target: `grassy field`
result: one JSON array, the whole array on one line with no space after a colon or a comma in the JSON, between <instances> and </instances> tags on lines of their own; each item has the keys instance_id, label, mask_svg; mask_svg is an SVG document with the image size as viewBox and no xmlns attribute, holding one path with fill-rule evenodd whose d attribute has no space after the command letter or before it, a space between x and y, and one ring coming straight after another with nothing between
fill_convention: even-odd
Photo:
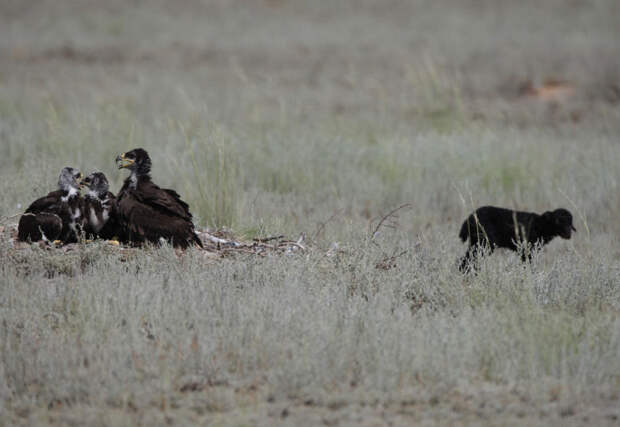
<instances>
[{"instance_id":1,"label":"grassy field","mask_svg":"<svg viewBox=\"0 0 620 427\"><path fill-rule=\"evenodd\" d=\"M620 4L614 0L568 1L450 1L292 0L147 2L47 0L34 3L0 0L0 405L0 425L364 425L617 425L620 419L620 77ZM14 247L9 235L18 215L32 201L53 189L62 166L104 171L116 192L127 174L113 164L117 154L136 147L147 148L153 160L154 182L177 190L190 205L199 228L228 229L241 238L305 234L307 251L262 257L248 254L213 260L197 249L180 255L168 246L126 253L102 242L81 244L71 250ZM456 262L466 249L457 237L461 223L474 207L485 204L541 212L563 206L573 212L577 232L571 240L556 239L535 256L531 265L522 265L517 254L499 251L483 261L478 275L460 275ZM407 202L409 206L373 236L379 217ZM381 261L396 256L389 268Z\"/></svg>"}]
</instances>

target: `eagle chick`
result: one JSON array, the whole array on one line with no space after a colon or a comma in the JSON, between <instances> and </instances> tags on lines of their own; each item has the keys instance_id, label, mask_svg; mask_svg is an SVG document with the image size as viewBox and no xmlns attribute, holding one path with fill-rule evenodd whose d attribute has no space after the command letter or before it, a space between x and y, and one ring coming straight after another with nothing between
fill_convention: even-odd
<instances>
[{"instance_id":1,"label":"eagle chick","mask_svg":"<svg viewBox=\"0 0 620 427\"><path fill-rule=\"evenodd\" d=\"M179 195L175 190L161 188L152 182L150 176L151 160L147 152L141 148L137 148L128 152L120 154L116 159L119 169L126 168L131 172L117 196L118 217L125 239L134 244L149 242L156 244L160 243L161 239L169 242L176 247L186 248L194 244L202 247L202 242L195 232L188 204L181 200Z\"/></svg>"},{"instance_id":2,"label":"eagle chick","mask_svg":"<svg viewBox=\"0 0 620 427\"><path fill-rule=\"evenodd\" d=\"M58 189L36 200L29 206L21 217L18 226L18 240L23 241L29 241L33 242L42 240L50 243L56 241L67 243L76 242L79 234L84 228L84 219L82 209L82 199L80 195L80 181L82 177L81 172L71 167L64 167L61 172L58 182Z\"/></svg>"}]
</instances>

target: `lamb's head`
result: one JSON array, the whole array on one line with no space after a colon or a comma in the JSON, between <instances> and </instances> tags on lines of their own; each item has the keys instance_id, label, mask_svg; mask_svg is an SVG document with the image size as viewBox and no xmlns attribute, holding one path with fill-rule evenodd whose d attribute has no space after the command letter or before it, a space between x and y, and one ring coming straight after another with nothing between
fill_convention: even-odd
<instances>
[{"instance_id":1,"label":"lamb's head","mask_svg":"<svg viewBox=\"0 0 620 427\"><path fill-rule=\"evenodd\" d=\"M573 224L573 216L568 210L561 208L552 211L548 211L543 214L543 217L545 221L545 230L549 233L560 236L565 239L570 239L572 232L576 230Z\"/></svg>"}]
</instances>

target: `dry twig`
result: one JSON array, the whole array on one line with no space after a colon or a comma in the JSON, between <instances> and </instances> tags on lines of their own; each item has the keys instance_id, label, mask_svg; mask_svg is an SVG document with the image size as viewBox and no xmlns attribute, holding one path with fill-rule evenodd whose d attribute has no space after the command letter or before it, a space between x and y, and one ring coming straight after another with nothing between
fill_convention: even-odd
<instances>
[{"instance_id":1,"label":"dry twig","mask_svg":"<svg viewBox=\"0 0 620 427\"><path fill-rule=\"evenodd\" d=\"M398 219L397 212L405 208L411 207L410 203L406 203L394 209L382 217L377 225L371 234L371 240L374 240L378 233L381 227L384 226L391 228L396 228L396 223L385 223L389 220L395 221L394 220ZM371 224L375 220L371 220Z\"/></svg>"},{"instance_id":2,"label":"dry twig","mask_svg":"<svg viewBox=\"0 0 620 427\"><path fill-rule=\"evenodd\" d=\"M394 267L396 267L396 259L404 255L408 252L408 250L404 250L399 253L391 256L387 256L380 261L376 263L375 267L378 269L388 270Z\"/></svg>"},{"instance_id":3,"label":"dry twig","mask_svg":"<svg viewBox=\"0 0 620 427\"><path fill-rule=\"evenodd\" d=\"M316 240L321 233L325 230L327 224L332 221L332 220L343 212L343 209L339 209L330 216L326 221L319 223L319 224L316 231L315 232L312 236L312 241Z\"/></svg>"}]
</instances>

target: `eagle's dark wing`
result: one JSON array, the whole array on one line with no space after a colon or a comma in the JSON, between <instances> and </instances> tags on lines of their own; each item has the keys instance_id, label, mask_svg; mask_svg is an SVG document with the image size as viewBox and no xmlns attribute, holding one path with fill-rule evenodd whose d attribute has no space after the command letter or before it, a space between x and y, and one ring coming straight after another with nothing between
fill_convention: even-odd
<instances>
[{"instance_id":1,"label":"eagle's dark wing","mask_svg":"<svg viewBox=\"0 0 620 427\"><path fill-rule=\"evenodd\" d=\"M42 212L38 213L26 213L21 216L18 226L18 239L21 241L30 241L35 242L45 239L50 242L56 240L60 237L63 227L63 221L57 214L46 212Z\"/></svg>"},{"instance_id":2,"label":"eagle's dark wing","mask_svg":"<svg viewBox=\"0 0 620 427\"><path fill-rule=\"evenodd\" d=\"M155 210L159 210L166 214L179 217L187 221L191 221L192 217L187 204L181 200L179 195L174 190L162 189L158 186L149 180L140 182L137 190L132 192L138 201L150 206Z\"/></svg>"},{"instance_id":3,"label":"eagle's dark wing","mask_svg":"<svg viewBox=\"0 0 620 427\"><path fill-rule=\"evenodd\" d=\"M62 201L63 191L54 191L43 197L36 200L29 206L21 217L18 226L18 239L22 241L30 241L34 242L44 239L51 241L58 239L61 235L65 219L70 215L68 212L68 205Z\"/></svg>"},{"instance_id":4,"label":"eagle's dark wing","mask_svg":"<svg viewBox=\"0 0 620 427\"><path fill-rule=\"evenodd\" d=\"M122 220L128 234L127 238L133 242L140 243L146 241L154 243L159 243L160 238L170 241L174 246L187 247L191 243L195 243L202 247L201 242L194 232L193 224L191 221L176 215L171 215L168 210L162 209L158 206L155 206L144 203L130 196L121 198L118 204L119 216Z\"/></svg>"},{"instance_id":5,"label":"eagle's dark wing","mask_svg":"<svg viewBox=\"0 0 620 427\"><path fill-rule=\"evenodd\" d=\"M45 196L40 198L36 200L26 209L25 213L36 213L53 211L60 208L61 199L63 194L63 191L54 191Z\"/></svg>"},{"instance_id":6,"label":"eagle's dark wing","mask_svg":"<svg viewBox=\"0 0 620 427\"><path fill-rule=\"evenodd\" d=\"M166 192L174 199L175 199L178 204L182 207L184 211L186 216L190 219L192 218L192 215L189 210L189 205L181 199L179 194L174 190L170 189L164 189L162 190Z\"/></svg>"}]
</instances>

